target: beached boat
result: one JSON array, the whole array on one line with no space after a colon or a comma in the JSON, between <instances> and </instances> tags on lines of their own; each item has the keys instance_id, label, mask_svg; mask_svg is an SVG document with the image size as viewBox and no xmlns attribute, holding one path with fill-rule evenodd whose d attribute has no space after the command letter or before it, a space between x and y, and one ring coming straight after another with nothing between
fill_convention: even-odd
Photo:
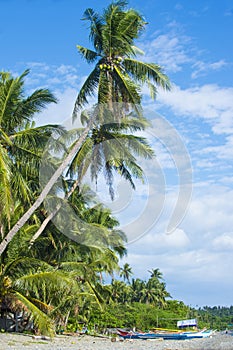
<instances>
[{"instance_id":1,"label":"beached boat","mask_svg":"<svg viewBox=\"0 0 233 350\"><path fill-rule=\"evenodd\" d=\"M207 338L211 336L216 332L212 330L207 330L205 329L200 331L194 332L185 332L187 336L187 338L191 339L196 338Z\"/></svg>"},{"instance_id":2,"label":"beached boat","mask_svg":"<svg viewBox=\"0 0 233 350\"><path fill-rule=\"evenodd\" d=\"M172 340L183 340L187 339L204 338L210 337L213 333L213 331L211 330L207 330L205 329L201 331L183 332L164 332L166 331L160 332L151 332L147 333L141 332L127 331L119 329L117 329L117 334L121 337L125 339L145 339L143 340L161 338L167 340L171 339Z\"/></svg>"},{"instance_id":3,"label":"beached boat","mask_svg":"<svg viewBox=\"0 0 233 350\"><path fill-rule=\"evenodd\" d=\"M144 334L146 333L140 332L128 331L120 329L117 329L117 335L125 339L140 339L139 336Z\"/></svg>"},{"instance_id":4,"label":"beached boat","mask_svg":"<svg viewBox=\"0 0 233 350\"><path fill-rule=\"evenodd\" d=\"M150 339L154 339L161 338L165 340L180 340L187 339L187 335L182 333L167 333L163 332L165 333L149 333L137 336L139 337L139 339L147 340Z\"/></svg>"},{"instance_id":5,"label":"beached boat","mask_svg":"<svg viewBox=\"0 0 233 350\"><path fill-rule=\"evenodd\" d=\"M153 339L157 338L172 339L182 339L187 338L187 335L183 335L183 333L174 333L160 332L162 333L156 332L158 333L150 332L146 333L142 332L124 331L126 330L117 329L117 335L125 339Z\"/></svg>"},{"instance_id":6,"label":"beached boat","mask_svg":"<svg viewBox=\"0 0 233 350\"><path fill-rule=\"evenodd\" d=\"M183 340L187 339L204 338L210 337L213 333L213 331L211 330L204 330L202 331L198 331L174 333L168 333L164 332L160 333L150 333L137 336L140 338L138 339L151 339L162 338L166 340Z\"/></svg>"}]
</instances>

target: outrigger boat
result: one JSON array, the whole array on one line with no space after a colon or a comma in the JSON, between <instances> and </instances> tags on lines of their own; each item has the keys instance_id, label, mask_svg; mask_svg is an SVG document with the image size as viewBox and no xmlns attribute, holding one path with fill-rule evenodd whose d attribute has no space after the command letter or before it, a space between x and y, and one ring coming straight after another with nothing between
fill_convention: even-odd
<instances>
[{"instance_id":1,"label":"outrigger boat","mask_svg":"<svg viewBox=\"0 0 233 350\"><path fill-rule=\"evenodd\" d=\"M125 339L142 339L146 340L147 339L151 339L162 338L166 340L170 339L173 340L181 340L199 338L206 338L211 336L214 332L214 331L205 329L201 331L183 332L151 332L147 333L141 332L127 331L119 329L117 329L117 335Z\"/></svg>"},{"instance_id":2,"label":"outrigger boat","mask_svg":"<svg viewBox=\"0 0 233 350\"><path fill-rule=\"evenodd\" d=\"M142 332L126 331L121 329L117 329L117 335L121 337L121 338L128 339L140 339L139 336L142 335L147 334Z\"/></svg>"}]
</instances>

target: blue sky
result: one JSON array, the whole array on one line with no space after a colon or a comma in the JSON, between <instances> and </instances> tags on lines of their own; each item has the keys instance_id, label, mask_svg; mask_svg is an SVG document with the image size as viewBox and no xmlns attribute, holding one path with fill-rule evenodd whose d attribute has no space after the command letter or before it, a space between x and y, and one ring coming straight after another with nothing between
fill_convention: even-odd
<instances>
[{"instance_id":1,"label":"blue sky","mask_svg":"<svg viewBox=\"0 0 233 350\"><path fill-rule=\"evenodd\" d=\"M116 211L117 203L110 203L106 200L121 220L123 229L127 232L137 225L135 237L142 239L129 240L127 261L132 265L135 276L145 279L149 277L148 269L159 267L163 273L167 287L173 298L181 300L190 305L232 305L233 278L230 271L233 264L233 151L233 47L232 43L233 23L233 5L231 0L212 1L132 0L128 4L140 11L149 23L137 45L145 51L144 60L155 62L161 65L169 76L173 85L172 92L166 93L160 90L156 102L149 101L146 89L144 101L145 111L151 111L164 118L181 141L180 151L185 146L188 152L183 158L188 162L191 158L192 182L192 200L185 199L188 206L184 219L172 234L167 235L166 230L176 203L180 185L178 180L184 171L183 165L174 166L174 146L168 144L169 135L158 131L157 124L146 134L153 144L157 157L153 164L143 164L147 173L147 184L138 184L138 192L130 195L130 201L124 209ZM40 123L62 123L70 116L75 98L78 90L91 68L82 61L76 49L76 44L89 47L87 25L80 20L85 9L89 6L100 12L109 2L62 0L0 0L0 8L2 15L0 26L0 43L1 51L0 68L20 75L27 67L32 70L27 79L27 91L42 87L49 87L59 99L59 104L48 108L38 119ZM152 227L145 233L145 222L151 216L155 217ZM156 186L155 173L160 175Z\"/></svg>"}]
</instances>

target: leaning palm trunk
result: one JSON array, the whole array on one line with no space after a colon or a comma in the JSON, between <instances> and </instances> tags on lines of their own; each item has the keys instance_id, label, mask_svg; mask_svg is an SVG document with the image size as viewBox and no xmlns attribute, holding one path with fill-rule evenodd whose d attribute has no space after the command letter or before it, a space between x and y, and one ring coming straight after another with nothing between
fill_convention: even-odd
<instances>
[{"instance_id":1,"label":"leaning palm trunk","mask_svg":"<svg viewBox=\"0 0 233 350\"><path fill-rule=\"evenodd\" d=\"M54 218L61 208L62 207L62 203L59 203L55 208L46 218L40 226L40 227L35 234L34 234L29 243L29 249L31 248L35 241L35 240L39 238L39 237L45 229L50 221ZM70 190L67 194L64 199L66 200L70 198L70 197L73 193L80 183L80 181L81 180L77 179Z\"/></svg>"},{"instance_id":2,"label":"leaning palm trunk","mask_svg":"<svg viewBox=\"0 0 233 350\"><path fill-rule=\"evenodd\" d=\"M74 146L70 152L59 167L55 172L46 185L37 199L34 203L28 210L18 221L8 233L3 240L0 245L0 257L6 248L13 238L17 233L29 219L31 216L41 204L44 200L58 179L62 174L75 155L78 151L86 137L92 126L93 120L91 118L88 124L83 133L77 141Z\"/></svg>"}]
</instances>

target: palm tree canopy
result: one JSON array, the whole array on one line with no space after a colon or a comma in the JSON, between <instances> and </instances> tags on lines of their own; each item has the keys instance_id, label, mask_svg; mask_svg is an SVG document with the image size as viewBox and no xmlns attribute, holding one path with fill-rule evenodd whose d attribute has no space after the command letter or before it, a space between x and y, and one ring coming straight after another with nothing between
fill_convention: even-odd
<instances>
[{"instance_id":1,"label":"palm tree canopy","mask_svg":"<svg viewBox=\"0 0 233 350\"><path fill-rule=\"evenodd\" d=\"M155 268L154 270L154 268L150 270L147 271L151 274L150 278L154 278L159 280L162 279L163 279L163 274L160 270L159 268Z\"/></svg>"},{"instance_id":2,"label":"palm tree canopy","mask_svg":"<svg viewBox=\"0 0 233 350\"><path fill-rule=\"evenodd\" d=\"M123 279L128 281L129 283L130 279L130 278L133 274L131 266L127 263L126 262L120 270L120 277L123 277Z\"/></svg>"},{"instance_id":3,"label":"palm tree canopy","mask_svg":"<svg viewBox=\"0 0 233 350\"><path fill-rule=\"evenodd\" d=\"M139 106L141 102L141 85L146 83L149 88L152 98L155 98L157 91L157 86L161 86L164 89L170 89L170 85L168 77L164 74L160 66L154 63L146 63L136 59L138 53L144 53L134 45L134 41L139 38L145 28L146 23L142 15L133 9L126 9L127 1L123 1L119 0L110 4L104 11L102 15L97 14L93 9L89 8L84 12L83 20L90 22L89 30L90 30L89 38L94 48L93 51L77 44L77 48L82 57L90 64L95 63L95 66L81 88L76 101L73 116L75 119L77 111L85 105L88 101L88 97L93 96L97 93L98 99L98 103L110 103L108 101L129 103L133 105L135 110L140 113Z\"/></svg>"},{"instance_id":4,"label":"palm tree canopy","mask_svg":"<svg viewBox=\"0 0 233 350\"><path fill-rule=\"evenodd\" d=\"M109 192L112 199L114 198L114 190L113 185L114 173L118 174L126 180L135 189L134 179L140 179L143 183L144 179L144 173L137 160L139 158L150 159L154 156L154 152L145 138L138 135L134 135L135 132L142 131L151 124L145 117L136 118L135 113L131 113L126 116L121 118L119 122L114 122L114 112L102 106L101 117L97 116L93 122L93 128L89 133L88 137L83 143L79 151L73 160L68 172L71 177L77 172L80 182L90 166L91 177L96 183L100 173L103 172L107 184L109 188ZM90 119L93 110L91 109L81 115L83 123L87 123ZM112 106L115 108L115 102Z\"/></svg>"},{"instance_id":5,"label":"palm tree canopy","mask_svg":"<svg viewBox=\"0 0 233 350\"><path fill-rule=\"evenodd\" d=\"M38 179L40 159L45 145L53 132L62 133L62 128L55 125L49 125L37 127L32 118L50 103L56 103L57 101L53 94L48 89L39 89L35 91L30 95L26 96L24 82L30 70L27 70L17 77L13 77L9 72L0 72L0 225L2 236L4 236L3 229L3 221L7 222L10 227L10 218L14 216L14 207L16 203L21 203L22 206L26 205L30 205L38 188Z\"/></svg>"}]
</instances>

